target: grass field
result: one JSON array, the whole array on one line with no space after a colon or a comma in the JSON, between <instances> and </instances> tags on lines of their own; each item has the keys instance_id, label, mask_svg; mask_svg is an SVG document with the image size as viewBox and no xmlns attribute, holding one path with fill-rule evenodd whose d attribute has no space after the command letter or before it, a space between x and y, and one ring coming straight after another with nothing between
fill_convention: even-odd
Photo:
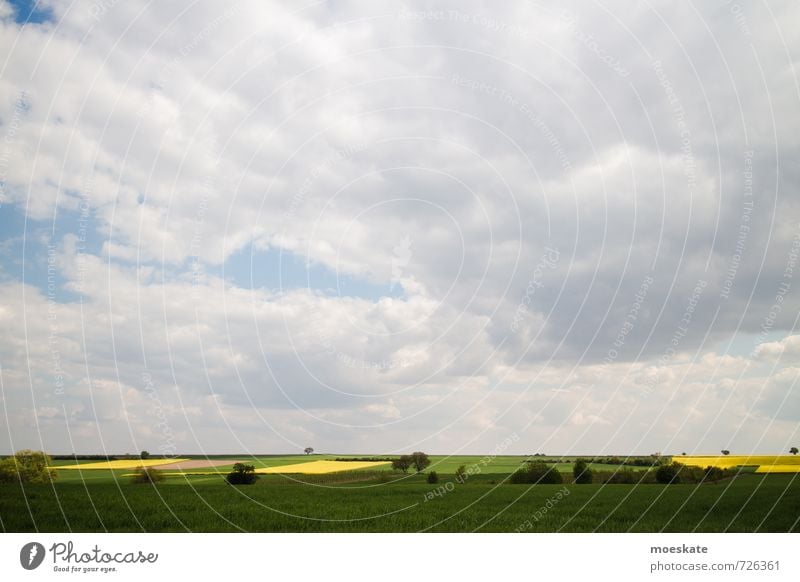
<instances>
[{"instance_id":1,"label":"grass field","mask_svg":"<svg viewBox=\"0 0 800 582\"><path fill-rule=\"evenodd\" d=\"M53 485L0 485L0 526L6 532L181 531L338 532L406 532L429 531L640 532L677 531L800 532L800 475L746 473L715 484L671 485L514 485L507 482L510 474L524 461L524 457L432 457L432 467L440 476L439 484L427 484L425 475L396 473L382 465L324 474L263 475L255 485L235 487L226 484L223 475L174 476L157 486L132 484L127 476L130 469L61 471ZM258 457L246 461L259 467L279 467L312 461L333 461L334 456ZM461 465L481 468L461 485L454 480L455 468ZM569 463L552 463L561 470L572 471Z\"/></svg>"}]
</instances>

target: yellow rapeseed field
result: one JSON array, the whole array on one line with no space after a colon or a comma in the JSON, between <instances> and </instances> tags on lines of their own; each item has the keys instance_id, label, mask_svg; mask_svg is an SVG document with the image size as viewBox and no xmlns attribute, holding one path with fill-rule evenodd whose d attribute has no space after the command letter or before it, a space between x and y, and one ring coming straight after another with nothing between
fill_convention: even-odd
<instances>
[{"instance_id":1,"label":"yellow rapeseed field","mask_svg":"<svg viewBox=\"0 0 800 582\"><path fill-rule=\"evenodd\" d=\"M289 473L312 474L323 474L351 470L375 467L389 464L389 462L349 461L339 461L320 460L316 461L273 467L263 468L258 468L255 472L261 474L285 474Z\"/></svg>"},{"instance_id":2,"label":"yellow rapeseed field","mask_svg":"<svg viewBox=\"0 0 800 582\"><path fill-rule=\"evenodd\" d=\"M800 472L800 457L789 455L777 455L773 456L765 455L730 455L726 456L674 456L673 459L683 464L703 467L714 466L721 468L732 468L740 466L758 466L756 473L787 472Z\"/></svg>"},{"instance_id":3,"label":"yellow rapeseed field","mask_svg":"<svg viewBox=\"0 0 800 582\"><path fill-rule=\"evenodd\" d=\"M123 460L105 461L72 465L51 466L51 468L59 470L85 470L132 469L143 466L147 467L171 464L189 459L149 459L145 460L139 459L131 459L129 460Z\"/></svg>"},{"instance_id":4,"label":"yellow rapeseed field","mask_svg":"<svg viewBox=\"0 0 800 582\"><path fill-rule=\"evenodd\" d=\"M800 473L800 465L796 464L791 465L763 465L758 467L755 472L758 473Z\"/></svg>"}]
</instances>

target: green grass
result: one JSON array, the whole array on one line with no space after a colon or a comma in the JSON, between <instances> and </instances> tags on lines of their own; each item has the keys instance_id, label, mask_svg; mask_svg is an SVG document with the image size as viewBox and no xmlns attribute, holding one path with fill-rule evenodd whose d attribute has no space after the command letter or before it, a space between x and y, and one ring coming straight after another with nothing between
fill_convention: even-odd
<instances>
[{"instance_id":1,"label":"green grass","mask_svg":"<svg viewBox=\"0 0 800 582\"><path fill-rule=\"evenodd\" d=\"M441 480L438 486L426 484L424 475L400 475L387 472L351 472L326 476L308 476L311 484L276 475L264 476L253 486L232 487L216 476L173 478L158 486L130 484L127 477L114 481L123 471L86 471L84 479L60 478L54 485L0 486L0 522L5 532L199 531L324 532L508 531L524 528L528 531L603 532L703 531L772 532L800 531L797 521L800 514L800 479L793 475L743 475L719 484L689 485L561 485L522 485L500 484L507 474L483 472L439 497L429 494L452 480L452 475L439 470ZM543 514L541 509L565 487L570 493Z\"/></svg>"}]
</instances>

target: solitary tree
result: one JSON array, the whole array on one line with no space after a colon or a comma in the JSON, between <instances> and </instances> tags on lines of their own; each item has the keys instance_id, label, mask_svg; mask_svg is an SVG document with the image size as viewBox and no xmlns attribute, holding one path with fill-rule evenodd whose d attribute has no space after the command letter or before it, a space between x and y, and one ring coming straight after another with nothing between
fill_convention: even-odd
<instances>
[{"instance_id":1,"label":"solitary tree","mask_svg":"<svg viewBox=\"0 0 800 582\"><path fill-rule=\"evenodd\" d=\"M395 470L400 470L404 473L407 473L409 468L412 464L412 460L410 456L406 455L401 455L399 458L392 461L392 468Z\"/></svg>"},{"instance_id":2,"label":"solitary tree","mask_svg":"<svg viewBox=\"0 0 800 582\"><path fill-rule=\"evenodd\" d=\"M730 454L730 451L728 450L722 450L721 453L726 456Z\"/></svg>"},{"instance_id":3,"label":"solitary tree","mask_svg":"<svg viewBox=\"0 0 800 582\"><path fill-rule=\"evenodd\" d=\"M422 472L431 462L426 453L417 451L417 452L412 453L411 457L412 463L415 468L417 473Z\"/></svg>"},{"instance_id":4,"label":"solitary tree","mask_svg":"<svg viewBox=\"0 0 800 582\"><path fill-rule=\"evenodd\" d=\"M144 460L148 459L150 457L150 453L148 451L144 450L142 452L141 450L140 457L143 461Z\"/></svg>"},{"instance_id":5,"label":"solitary tree","mask_svg":"<svg viewBox=\"0 0 800 582\"><path fill-rule=\"evenodd\" d=\"M797 455L798 451L798 448L796 447L791 447L789 451L792 455Z\"/></svg>"},{"instance_id":6,"label":"solitary tree","mask_svg":"<svg viewBox=\"0 0 800 582\"><path fill-rule=\"evenodd\" d=\"M46 483L55 478L55 471L49 467L51 459L48 455L41 451L26 450L17 451L12 457L0 461L0 482L41 483Z\"/></svg>"},{"instance_id":7,"label":"solitary tree","mask_svg":"<svg viewBox=\"0 0 800 582\"><path fill-rule=\"evenodd\" d=\"M314 451L315 450L311 447L307 447L304 449L304 453L307 455L309 455L313 453Z\"/></svg>"},{"instance_id":8,"label":"solitary tree","mask_svg":"<svg viewBox=\"0 0 800 582\"><path fill-rule=\"evenodd\" d=\"M235 463L232 471L226 477L227 482L232 485L248 484L252 484L258 479L258 475L256 475L254 466L241 463Z\"/></svg>"}]
</instances>

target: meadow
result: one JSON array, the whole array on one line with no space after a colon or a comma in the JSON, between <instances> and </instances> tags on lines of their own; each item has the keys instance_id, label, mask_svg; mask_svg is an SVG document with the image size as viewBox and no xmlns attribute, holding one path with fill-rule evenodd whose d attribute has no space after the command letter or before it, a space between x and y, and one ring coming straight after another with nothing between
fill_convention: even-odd
<instances>
[{"instance_id":1,"label":"meadow","mask_svg":"<svg viewBox=\"0 0 800 582\"><path fill-rule=\"evenodd\" d=\"M223 479L227 466L215 467L220 473L174 476L157 485L130 483L130 469L59 470L54 484L0 485L0 527L7 532L138 532L196 531L203 532L473 532L596 532L800 532L800 475L789 473L761 474L749 472L715 483L668 485L652 484L578 485L571 483L571 459L547 459L567 477L562 485L515 485L508 482L510 474L524 462L524 457L433 457L430 468L440 475L438 484L427 484L425 475L392 471L390 465L369 466L364 469L323 474L265 474L254 485L233 487ZM246 460L257 467L279 467L313 461L334 460L335 456L315 455L311 457L259 457ZM455 470L458 466L481 467L460 484L455 478ZM597 463L593 467L605 470L609 465ZM61 461L54 465L75 464Z\"/></svg>"}]
</instances>

